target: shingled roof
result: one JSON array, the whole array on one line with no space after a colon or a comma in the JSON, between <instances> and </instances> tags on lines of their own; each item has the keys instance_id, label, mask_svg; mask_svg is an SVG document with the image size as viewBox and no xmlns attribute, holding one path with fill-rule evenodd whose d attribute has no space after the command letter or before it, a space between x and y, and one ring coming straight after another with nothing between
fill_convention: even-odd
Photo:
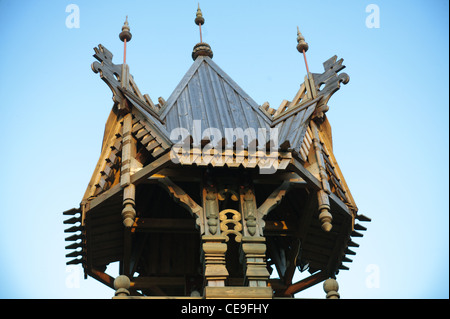
<instances>
[{"instance_id":1,"label":"shingled roof","mask_svg":"<svg viewBox=\"0 0 450 319\"><path fill-rule=\"evenodd\" d=\"M194 120L200 120L203 129L212 128L218 129L225 138L225 129L243 128L241 129L253 128L255 133L260 128L270 129L271 119L260 109L258 104L240 87L210 58L206 56L199 56L177 86L162 110L160 116L169 132L178 127L184 128L192 133ZM208 135L208 129L204 132Z\"/></svg>"}]
</instances>

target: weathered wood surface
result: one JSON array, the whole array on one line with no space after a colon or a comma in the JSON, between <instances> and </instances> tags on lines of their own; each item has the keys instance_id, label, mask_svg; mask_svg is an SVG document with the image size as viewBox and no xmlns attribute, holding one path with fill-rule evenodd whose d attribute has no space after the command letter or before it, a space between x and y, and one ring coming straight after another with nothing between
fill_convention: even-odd
<instances>
[{"instance_id":1,"label":"weathered wood surface","mask_svg":"<svg viewBox=\"0 0 450 319\"><path fill-rule=\"evenodd\" d=\"M111 287L112 278L100 270L110 262L121 261L121 273L131 276L138 271L143 276L132 281L131 291L142 288L149 294L169 295L185 286L184 276L196 275L199 266L200 246L204 253L205 277L209 285L205 291L207 297L233 297L272 298L272 289L267 286L266 257L277 267L281 279L278 290L285 295L291 295L316 283L346 267L343 263L352 261L345 255L355 254L347 247L357 245L350 239L361 236L366 227L357 224L352 228L356 213L356 207L332 151L331 138L327 132L329 124L324 114L328 108L326 104L333 93L349 80L346 74L337 74L343 69L342 62L334 57L324 63L325 72L321 74L309 74L291 101L284 100L276 112L266 103L259 107L235 82L208 57L198 57L167 101L160 97L156 106L149 96L141 93L126 65L112 64L112 54L99 44L92 67L111 88L115 105L106 126L100 159L89 184L80 209L87 225L73 226L80 218L70 217L66 223L71 225L66 232L82 231L82 235L72 235L69 240L86 239L81 254L75 251L69 253L68 258L82 256L88 274ZM237 207L219 210L221 194L217 186L211 186L213 190L195 197L192 193L202 181L201 176L194 177L193 163L201 171L211 166L231 172L240 167L250 171L265 164L261 161L253 161L249 148L258 142L258 129L278 129L280 152L275 156L278 172L269 179L257 174L254 185L239 186ZM242 150L225 151L217 156L201 153L200 149L191 149L185 164L189 164L189 169L174 165L169 151L173 145L169 132L178 127L185 128L194 136L194 123L197 119L201 124L200 139L191 141L199 147L211 141L211 135L217 129L226 138L226 129L249 129ZM233 235L234 243L240 242L246 267L245 274L230 278L226 267L229 244L226 235ZM299 282L291 283L295 268L305 260L310 262L310 271L323 271ZM171 212L165 211L163 204L148 200L153 192L182 206L197 218L183 219L184 211L171 202ZM326 217L318 217L317 209L325 208L333 214L333 229L328 233L321 232L320 227ZM227 281L236 282L246 277L245 284L262 287L224 287ZM236 146L238 141L224 139L214 142ZM190 174L186 190L182 184L184 170ZM137 199L136 186L141 187L141 206L135 205ZM264 190L263 184L269 185L264 198L258 197L257 190ZM79 249L77 242L68 245L68 249ZM156 183L167 191L171 198L166 196ZM127 223L123 229L121 212ZM263 146L267 147L269 140L266 135ZM173 219L164 214L175 214ZM360 220L368 220L360 214ZM205 234L200 242L199 234ZM188 246L185 250L180 242ZM202 201L201 207L196 201Z\"/></svg>"},{"instance_id":2,"label":"weathered wood surface","mask_svg":"<svg viewBox=\"0 0 450 319\"><path fill-rule=\"evenodd\" d=\"M257 138L258 128L265 128L268 132L270 121L255 102L224 72L208 57L199 57L188 71L170 97L160 115L165 122L168 133L177 127L187 129L193 137L194 121L200 121L201 127L201 139L209 139L213 129L217 129L222 137L226 137L226 129L233 130L237 128L244 130L251 128L248 132L250 141L245 141L244 149L248 149L248 144ZM226 141L231 144L235 141Z\"/></svg>"}]
</instances>

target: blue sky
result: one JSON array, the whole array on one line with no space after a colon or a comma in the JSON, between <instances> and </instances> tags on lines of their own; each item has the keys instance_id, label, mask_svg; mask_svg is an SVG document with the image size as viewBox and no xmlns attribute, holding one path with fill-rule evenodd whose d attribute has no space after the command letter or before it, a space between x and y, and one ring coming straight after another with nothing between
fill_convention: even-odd
<instances>
[{"instance_id":1,"label":"blue sky","mask_svg":"<svg viewBox=\"0 0 450 319\"><path fill-rule=\"evenodd\" d=\"M200 3L206 22L203 28L203 39L211 45L216 63L228 74L260 105L267 100L274 109L285 99L292 100L305 76L303 58L296 50L296 25L300 28L310 48L307 54L310 72L321 73L323 62L335 54L343 60L351 81L332 97L328 117L333 130L334 152L361 213L372 218L362 239L348 271L342 271L337 277L342 298L449 298L449 179L449 128L448 1L384 1L378 0L330 1L219 1L204 0ZM0 59L1 76L0 129L3 150L0 157L2 172L1 194L0 253L1 298L111 298L113 291L92 279L83 280L80 268L65 268L63 211L79 205L99 156L104 126L112 106L111 91L91 69L93 47L101 43L113 53L115 63L121 63L123 44L117 37L127 14L134 39L128 45L127 62L142 93L148 93L155 102L160 95L166 100L192 63L191 54L193 46L199 41L198 28L194 23L197 1L24 1L0 0L0 19L3 31ZM66 28L66 6L72 3L80 8L80 28ZM368 28L366 6L376 4L380 10L380 28ZM321 284L301 293L298 297L325 297Z\"/></svg>"}]
</instances>

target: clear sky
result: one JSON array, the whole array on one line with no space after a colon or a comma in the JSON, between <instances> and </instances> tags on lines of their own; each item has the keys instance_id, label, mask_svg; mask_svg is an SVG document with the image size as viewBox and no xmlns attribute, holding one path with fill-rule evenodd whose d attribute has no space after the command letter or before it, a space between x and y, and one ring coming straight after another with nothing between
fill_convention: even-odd
<instances>
[{"instance_id":1,"label":"clear sky","mask_svg":"<svg viewBox=\"0 0 450 319\"><path fill-rule=\"evenodd\" d=\"M202 0L200 4L206 21L203 27L203 39L211 45L215 62L259 104L268 101L274 109L285 99L293 99L305 75L304 59L296 50L296 25L300 28L310 47L307 56L311 72L322 73L322 63L335 54L343 60L351 81L332 97L327 114L333 130L334 153L359 208L359 212L372 218L362 239L348 271L341 271L337 278L342 298L449 298L449 88L449 31L448 1L321 0L317 1L222 1ZM127 14L134 39L128 44L127 59L132 74L142 93L147 93L156 101L159 96L167 98L193 62L191 56L193 46L199 41L198 28L194 23L197 1L26 1L0 0L0 18L2 29L0 93L0 132L2 139L0 162L2 168L0 242L0 298L111 298L114 292L93 279L83 280L81 266L69 269L65 265L63 211L79 205L99 156L105 123L112 106L111 91L91 69L93 48L101 43L113 53L115 63L121 63L123 43L117 38ZM66 6L76 4L80 11L79 28L68 28ZM365 12L369 4L375 4L379 10L379 28L372 28L365 22L374 11ZM323 298L325 294L320 284L297 296Z\"/></svg>"}]
</instances>

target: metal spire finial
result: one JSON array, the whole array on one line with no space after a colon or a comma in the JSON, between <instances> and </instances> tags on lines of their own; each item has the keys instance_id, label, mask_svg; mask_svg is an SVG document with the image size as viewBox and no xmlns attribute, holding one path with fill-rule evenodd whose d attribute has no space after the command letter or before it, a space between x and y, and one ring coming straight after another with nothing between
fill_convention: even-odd
<instances>
[{"instance_id":1,"label":"metal spire finial","mask_svg":"<svg viewBox=\"0 0 450 319\"><path fill-rule=\"evenodd\" d=\"M195 20L194 20L196 24L200 26L204 24L205 20L202 15L202 12L200 8L199 4L198 2L198 7Z\"/></svg>"},{"instance_id":2,"label":"metal spire finial","mask_svg":"<svg viewBox=\"0 0 450 319\"><path fill-rule=\"evenodd\" d=\"M126 19L123 26L122 27L122 31L119 35L120 40L123 42L127 41L127 42L131 41L132 35L130 32L130 28L128 22L128 16L126 16Z\"/></svg>"},{"instance_id":3,"label":"metal spire finial","mask_svg":"<svg viewBox=\"0 0 450 319\"><path fill-rule=\"evenodd\" d=\"M198 7L195 20L193 21L199 26L200 36L200 43L198 43L194 46L192 54L193 61L194 60L199 56L207 56L211 58L213 57L213 53L209 44L203 42L202 39L202 33L201 26L204 24L205 20L203 17L199 4L198 3Z\"/></svg>"},{"instance_id":4,"label":"metal spire finial","mask_svg":"<svg viewBox=\"0 0 450 319\"><path fill-rule=\"evenodd\" d=\"M126 46L127 42L131 41L132 35L130 31L130 28L128 24L128 16L126 16L126 19L123 26L122 27L122 31L119 35L120 40L124 42L124 59L123 63L125 64L126 62Z\"/></svg>"},{"instance_id":5,"label":"metal spire finial","mask_svg":"<svg viewBox=\"0 0 450 319\"><path fill-rule=\"evenodd\" d=\"M305 52L307 52L309 48L308 43L305 42L305 39L300 31L298 25L297 28L297 43L298 41L297 49L300 53Z\"/></svg>"},{"instance_id":6,"label":"metal spire finial","mask_svg":"<svg viewBox=\"0 0 450 319\"><path fill-rule=\"evenodd\" d=\"M301 53L303 54L305 62L307 73L308 79L309 77L309 70L305 52L306 53L308 51L309 47L307 42L305 42L305 39L301 33L298 26L297 27L297 42L298 42L297 46L297 50Z\"/></svg>"}]
</instances>

